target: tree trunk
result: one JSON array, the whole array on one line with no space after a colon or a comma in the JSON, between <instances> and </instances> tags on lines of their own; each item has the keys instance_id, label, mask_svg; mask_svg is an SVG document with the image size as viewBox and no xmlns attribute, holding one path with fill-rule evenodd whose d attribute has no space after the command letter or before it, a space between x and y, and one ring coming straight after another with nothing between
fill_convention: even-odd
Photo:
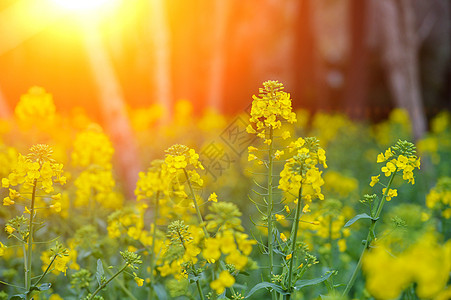
<instances>
[{"instance_id":1,"label":"tree trunk","mask_svg":"<svg viewBox=\"0 0 451 300\"><path fill-rule=\"evenodd\" d=\"M116 159L118 167L118 174L124 183L123 186L128 197L133 197L134 191L140 168L138 158L136 145L130 125L127 113L125 102L123 98L120 86L111 61L102 43L99 29L95 24L85 28L84 34L86 38L85 44L90 64L99 93L100 108L105 124L106 130L112 139L116 152Z\"/></svg>"},{"instance_id":2,"label":"tree trunk","mask_svg":"<svg viewBox=\"0 0 451 300\"><path fill-rule=\"evenodd\" d=\"M349 2L350 18L349 24L350 42L350 50L347 62L347 70L346 83L344 97L344 103L347 114L352 118L359 120L365 118L365 109L368 104L368 83L369 85L368 58L369 52L367 40L368 28L368 0L352 0Z\"/></svg>"},{"instance_id":3,"label":"tree trunk","mask_svg":"<svg viewBox=\"0 0 451 300\"><path fill-rule=\"evenodd\" d=\"M382 63L387 74L389 88L396 106L407 110L411 119L414 138L417 140L425 134L426 130L426 120L425 113L423 108L420 88L418 55L419 47L419 40L416 31L415 23L414 2L409 0L375 0L375 6L377 9L374 13L381 17L380 24L380 34L379 34L382 59Z\"/></svg>"},{"instance_id":4,"label":"tree trunk","mask_svg":"<svg viewBox=\"0 0 451 300\"><path fill-rule=\"evenodd\" d=\"M219 0L214 0L212 18L214 26L212 31L212 55L209 68L209 83L207 95L207 107L220 112L223 100L225 79L226 46L226 34L229 16L231 9L231 4L229 1Z\"/></svg>"}]
</instances>

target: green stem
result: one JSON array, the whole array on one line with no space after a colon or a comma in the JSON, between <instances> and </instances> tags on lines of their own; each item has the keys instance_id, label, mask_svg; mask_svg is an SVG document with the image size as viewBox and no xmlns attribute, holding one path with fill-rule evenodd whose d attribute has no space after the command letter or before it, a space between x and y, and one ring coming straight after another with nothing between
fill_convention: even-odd
<instances>
[{"instance_id":1,"label":"green stem","mask_svg":"<svg viewBox=\"0 0 451 300\"><path fill-rule=\"evenodd\" d=\"M210 237L208 232L205 226L204 221L199 208L197 201L195 197L194 191L192 187L191 180L190 182L189 176L186 170L186 169L183 168L184 173L188 183L192 199L195 206L196 211L198 219L199 222L202 227L203 230L206 238L208 238Z\"/></svg>"},{"instance_id":2,"label":"green stem","mask_svg":"<svg viewBox=\"0 0 451 300\"><path fill-rule=\"evenodd\" d=\"M23 286L19 286L5 282L0 280L0 284L1 284L13 287L15 288L24 290L24 287Z\"/></svg>"},{"instance_id":3,"label":"green stem","mask_svg":"<svg viewBox=\"0 0 451 300\"><path fill-rule=\"evenodd\" d=\"M49 265L47 267L43 274L42 274L34 285L35 286L37 286L39 283L44 277L48 272L50 269L50 268L56 259L57 258L57 254L56 256L55 254L51 261Z\"/></svg>"},{"instance_id":4,"label":"green stem","mask_svg":"<svg viewBox=\"0 0 451 300\"><path fill-rule=\"evenodd\" d=\"M118 271L109 279L100 285L94 292L90 297L88 300L89 300L93 299L95 295L99 293L100 291L101 290L107 285L122 272L130 265L126 264Z\"/></svg>"},{"instance_id":5,"label":"green stem","mask_svg":"<svg viewBox=\"0 0 451 300\"><path fill-rule=\"evenodd\" d=\"M156 197L155 201L156 201L153 226L152 249L152 251L150 263L150 282L149 299L152 299L153 295L153 291L152 284L154 284L154 277L153 273L154 273L156 254L155 256L156 246L156 238L157 226L157 222L159 211L159 201L160 191L156 192Z\"/></svg>"},{"instance_id":6,"label":"green stem","mask_svg":"<svg viewBox=\"0 0 451 300\"><path fill-rule=\"evenodd\" d=\"M26 273L27 267L27 254L26 256L27 251L26 247L26 243L24 242L22 246L23 253L24 259L24 277L25 287L22 288L26 290L27 290L26 286L27 280L27 271Z\"/></svg>"},{"instance_id":7,"label":"green stem","mask_svg":"<svg viewBox=\"0 0 451 300\"><path fill-rule=\"evenodd\" d=\"M127 294L129 298L128 299L134 300L138 300L130 291L125 285L123 281L124 280L118 280L117 282L123 291ZM110 275L114 275L113 274L110 269L107 269L107 271Z\"/></svg>"},{"instance_id":8,"label":"green stem","mask_svg":"<svg viewBox=\"0 0 451 300\"><path fill-rule=\"evenodd\" d=\"M270 143L268 146L268 179L267 183L268 187L268 207L267 211L268 231L268 241L269 263L269 277L268 281L271 282L271 278L273 274L274 258L274 251L273 246L274 242L273 229L273 198L272 196L273 184L273 129L274 128L270 127L269 136ZM272 299L276 300L276 292L274 289L272 292Z\"/></svg>"},{"instance_id":9,"label":"green stem","mask_svg":"<svg viewBox=\"0 0 451 300\"><path fill-rule=\"evenodd\" d=\"M302 186L299 190L299 196L295 214L291 239L292 243L291 246L291 251L290 253L292 256L290 260L288 276L288 289L292 290L292 280L293 266L295 258L295 251L298 232L299 226L299 222L301 211ZM290 295L288 294L286 299L290 299Z\"/></svg>"},{"instance_id":10,"label":"green stem","mask_svg":"<svg viewBox=\"0 0 451 300\"><path fill-rule=\"evenodd\" d=\"M198 279L196 282L196 284L201 300L205 300L200 284Z\"/></svg>"},{"instance_id":11,"label":"green stem","mask_svg":"<svg viewBox=\"0 0 451 300\"><path fill-rule=\"evenodd\" d=\"M186 178L188 183L192 199L195 206L196 211L199 223L201 224L205 237L205 238L209 238L210 236L205 226L197 201L195 197L194 191L186 169L183 169ZM225 270L226 269L221 263L220 266L221 270ZM215 275L215 274L214 270L212 270L212 276L214 279ZM234 291L233 287L232 286L231 289L233 293ZM203 296L200 292L200 294L203 300Z\"/></svg>"},{"instance_id":12,"label":"green stem","mask_svg":"<svg viewBox=\"0 0 451 300\"><path fill-rule=\"evenodd\" d=\"M35 200L36 196L37 179L34 179L33 184L33 188L31 198L31 205L29 223L29 227L28 246L26 258L26 265L25 276L26 280L25 285L25 289L30 292L31 285L31 281L32 255L33 233L33 225ZM31 299L31 293L27 292L27 299Z\"/></svg>"},{"instance_id":13,"label":"green stem","mask_svg":"<svg viewBox=\"0 0 451 300\"><path fill-rule=\"evenodd\" d=\"M329 267L331 270L333 265L334 259L334 250L333 245L332 232L333 218L331 214L329 217L329 235L328 239L330 247L330 254L329 263Z\"/></svg>"},{"instance_id":14,"label":"green stem","mask_svg":"<svg viewBox=\"0 0 451 300\"><path fill-rule=\"evenodd\" d=\"M372 240L372 235L371 235L374 231L376 223L382 211L387 195L398 169L397 167L391 176L384 193L379 204L375 215L370 226L368 234L365 243L364 247L359 258L358 264L357 264L349 281L342 295L347 296L355 281L362 264L362 260L365 253L369 247Z\"/></svg>"}]
</instances>

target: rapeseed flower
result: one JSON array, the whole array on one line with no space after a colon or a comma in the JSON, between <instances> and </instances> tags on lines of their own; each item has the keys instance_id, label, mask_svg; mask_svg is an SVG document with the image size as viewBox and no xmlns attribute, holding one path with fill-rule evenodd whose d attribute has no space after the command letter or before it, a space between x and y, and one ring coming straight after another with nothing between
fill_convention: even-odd
<instances>
[{"instance_id":1,"label":"rapeseed flower","mask_svg":"<svg viewBox=\"0 0 451 300\"><path fill-rule=\"evenodd\" d=\"M210 287L218 294L220 294L224 292L225 288L233 286L235 282L235 278L227 271L222 271L219 276L218 279L214 280L210 283Z\"/></svg>"}]
</instances>

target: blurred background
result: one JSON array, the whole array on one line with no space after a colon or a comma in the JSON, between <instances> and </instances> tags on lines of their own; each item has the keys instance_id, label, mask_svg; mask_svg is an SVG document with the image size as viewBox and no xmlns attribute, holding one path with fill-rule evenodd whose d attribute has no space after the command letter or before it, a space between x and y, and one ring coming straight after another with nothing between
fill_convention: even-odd
<instances>
[{"instance_id":1,"label":"blurred background","mask_svg":"<svg viewBox=\"0 0 451 300\"><path fill-rule=\"evenodd\" d=\"M448 0L220 0L110 0L77 1L63 0L1 0L0 8L0 117L9 117L21 96L33 85L42 86L51 93L60 112L68 112L80 105L95 119L107 121L126 107L139 108L160 103L167 118L171 117L175 100L186 99L193 103L194 114L202 114L207 107L230 115L244 111L263 81L270 79L281 81L292 95L295 107L312 111L343 112L355 119L380 120L386 118L393 107L400 107L407 110L413 122L414 135L418 139L427 129L427 120L443 109L451 109L451 25L451 6Z\"/></svg>"}]
</instances>

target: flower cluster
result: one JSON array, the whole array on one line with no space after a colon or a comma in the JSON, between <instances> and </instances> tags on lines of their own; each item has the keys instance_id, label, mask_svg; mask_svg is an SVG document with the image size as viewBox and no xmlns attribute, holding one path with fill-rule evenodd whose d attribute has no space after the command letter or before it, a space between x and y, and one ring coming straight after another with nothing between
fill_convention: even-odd
<instances>
[{"instance_id":1,"label":"flower cluster","mask_svg":"<svg viewBox=\"0 0 451 300\"><path fill-rule=\"evenodd\" d=\"M18 156L17 152L13 147L9 147L5 145L3 145L0 141L0 176L1 178L6 177L17 162L17 158Z\"/></svg>"},{"instance_id":2,"label":"flower cluster","mask_svg":"<svg viewBox=\"0 0 451 300\"><path fill-rule=\"evenodd\" d=\"M75 270L79 270L80 268L76 261L77 255L77 250L69 250L65 248L59 243L57 242L55 246L48 250L41 253L42 271L44 271L50 266L53 271L51 272L55 274L64 273L65 276L68 268Z\"/></svg>"},{"instance_id":3,"label":"flower cluster","mask_svg":"<svg viewBox=\"0 0 451 300\"><path fill-rule=\"evenodd\" d=\"M377 143L383 147L385 147L395 142L398 138L409 139L412 137L412 130L411 121L408 113L405 109L396 108L391 111L389 115L388 120L375 125L372 129L371 133Z\"/></svg>"},{"instance_id":4,"label":"flower cluster","mask_svg":"<svg viewBox=\"0 0 451 300\"><path fill-rule=\"evenodd\" d=\"M243 270L248 262L248 257L252 251L252 247L256 242L253 240L249 240L247 234L241 233L244 229L239 218L241 214L235 204L226 202L219 202L211 204L210 211L211 213L206 216L207 224L207 229L211 232L215 232L215 235L205 240L205 247L203 251L203 257L211 262L215 262L223 255L224 255L226 263L232 265L238 270Z\"/></svg>"},{"instance_id":5,"label":"flower cluster","mask_svg":"<svg viewBox=\"0 0 451 300\"><path fill-rule=\"evenodd\" d=\"M157 194L159 195L159 200L164 204L169 203L168 199L173 196L180 197L186 197L184 185L179 181L175 174L170 171L168 165L162 160L156 160L152 161L151 165L146 172L140 172L135 191L136 196L138 201L149 199ZM199 182L201 176L192 176ZM192 170L187 170L188 174L193 174ZM164 205L159 207L165 211L166 211Z\"/></svg>"},{"instance_id":6,"label":"flower cluster","mask_svg":"<svg viewBox=\"0 0 451 300\"><path fill-rule=\"evenodd\" d=\"M267 132L267 128L276 129L280 129L283 121L287 121L290 123L296 122L296 114L292 110L292 105L289 93L283 92L283 84L276 81L267 81L263 83L264 87L259 89L259 96L253 96L253 101L252 105L250 122L256 125L256 129L250 124L247 128L247 133L255 133L259 137L268 141ZM287 138L286 133L284 133Z\"/></svg>"},{"instance_id":7,"label":"flower cluster","mask_svg":"<svg viewBox=\"0 0 451 300\"><path fill-rule=\"evenodd\" d=\"M220 273L218 279L212 281L210 285L211 288L215 290L217 294L220 294L224 292L225 288L233 286L235 282L235 278L226 270L225 270Z\"/></svg>"},{"instance_id":8,"label":"flower cluster","mask_svg":"<svg viewBox=\"0 0 451 300\"><path fill-rule=\"evenodd\" d=\"M199 160L199 156L194 150L184 145L177 144L172 146L165 151L167 153L165 159L165 164L167 165L169 173L175 173L179 170L188 168L190 166L195 169L199 169L203 170L204 169L202 165Z\"/></svg>"},{"instance_id":9,"label":"flower cluster","mask_svg":"<svg viewBox=\"0 0 451 300\"><path fill-rule=\"evenodd\" d=\"M111 162L114 150L109 139L105 134L100 126L96 124L90 124L86 130L78 133L73 143L72 162L74 166L79 166L85 168L93 165L100 166L106 169L111 169L112 167Z\"/></svg>"},{"instance_id":10,"label":"flower cluster","mask_svg":"<svg viewBox=\"0 0 451 300\"><path fill-rule=\"evenodd\" d=\"M415 147L412 143L405 141L399 140L396 145L389 148L384 153L380 153L377 157L377 163L386 162L385 166L382 167L381 170L385 175L387 177L391 176L392 173L396 173L402 171L403 175L403 179L407 181L413 185L415 182L415 180L413 172L415 168L420 168L420 159L415 154ZM372 177L371 185L373 186L378 180L378 178Z\"/></svg>"},{"instance_id":11,"label":"flower cluster","mask_svg":"<svg viewBox=\"0 0 451 300\"><path fill-rule=\"evenodd\" d=\"M46 92L44 88L36 86L29 88L28 93L21 96L20 100L15 109L15 114L20 123L28 127L31 126L40 126L47 125L54 120L55 116L56 109L54 104L52 95Z\"/></svg>"},{"instance_id":12,"label":"flower cluster","mask_svg":"<svg viewBox=\"0 0 451 300\"><path fill-rule=\"evenodd\" d=\"M324 176L325 186L327 190L333 194L343 198L348 197L351 193L356 191L358 187L358 180L352 177L348 176L336 171L327 171Z\"/></svg>"},{"instance_id":13,"label":"flower cluster","mask_svg":"<svg viewBox=\"0 0 451 300\"><path fill-rule=\"evenodd\" d=\"M300 138L294 142L293 141L289 147L291 152L296 151L292 158L288 159L283 169L280 174L279 188L288 194L287 196L292 195L296 197L299 190L302 186L303 192L303 196L306 200L308 205L315 196L323 201L324 196L321 192L321 187L324 183L324 181L321 177L322 171L319 171L317 164L322 164L324 168L327 168L325 152L319 145L319 141L314 137L309 137L305 139Z\"/></svg>"},{"instance_id":14,"label":"flower cluster","mask_svg":"<svg viewBox=\"0 0 451 300\"><path fill-rule=\"evenodd\" d=\"M435 187L432 188L426 197L426 206L431 209L441 212L441 214L444 218L449 219L451 218L451 177L441 177L438 181Z\"/></svg>"},{"instance_id":15,"label":"flower cluster","mask_svg":"<svg viewBox=\"0 0 451 300\"><path fill-rule=\"evenodd\" d=\"M363 257L363 270L366 274L367 278L366 286L369 292L378 299L393 299L398 297L401 292L414 282L416 283L416 292L419 298L426 299L434 298L446 285L451 269L451 240L444 245L438 244L436 236L430 233L426 233L414 244L404 251L395 256L392 253L392 249L383 244L379 244Z\"/></svg>"},{"instance_id":16,"label":"flower cluster","mask_svg":"<svg viewBox=\"0 0 451 300\"><path fill-rule=\"evenodd\" d=\"M172 221L168 228L167 236L169 241L162 258L158 262L160 266L156 268L160 271L161 276L166 277L164 276L172 275L177 279L186 278L188 274L192 273L197 276L197 271L194 265L198 262L198 256L201 251L200 246L200 242L203 236L201 227L193 225L187 225L181 220Z\"/></svg>"},{"instance_id":17,"label":"flower cluster","mask_svg":"<svg viewBox=\"0 0 451 300\"><path fill-rule=\"evenodd\" d=\"M112 171L112 158L114 150L109 139L98 125L91 124L88 129L77 134L74 143L74 149L72 153L72 162L74 166L82 167L82 170L75 180L74 184L76 188L76 198L74 202L74 207L86 207L92 205L89 209L93 209L94 203L100 203L104 208L115 209L122 207L123 199L115 190L116 183Z\"/></svg>"},{"instance_id":18,"label":"flower cluster","mask_svg":"<svg viewBox=\"0 0 451 300\"><path fill-rule=\"evenodd\" d=\"M52 156L53 151L51 147L47 145L39 144L30 148L30 153L26 156L19 154L16 164L7 178L2 178L2 187L9 188L9 196L3 199L3 205L12 205L17 201L23 199L22 194L30 194L35 186L37 190L42 190L48 194L54 192L53 184L55 183L66 184L66 177L62 175L63 171L63 165L55 162ZM54 208L61 207L59 201L61 197L61 193L59 193L49 197ZM16 188L12 188L21 185L22 189Z\"/></svg>"},{"instance_id":19,"label":"flower cluster","mask_svg":"<svg viewBox=\"0 0 451 300\"><path fill-rule=\"evenodd\" d=\"M196 183L199 186L203 186L203 180L197 171L198 169L203 170L205 169L199 160L199 155L195 151L195 150L183 145L176 144L167 149L165 159L164 161L168 172L172 175L172 178L178 181L180 176L184 177L185 176L192 182Z\"/></svg>"},{"instance_id":20,"label":"flower cluster","mask_svg":"<svg viewBox=\"0 0 451 300\"><path fill-rule=\"evenodd\" d=\"M136 240L140 240L141 239L144 226L142 215L142 211L141 213L136 213L133 209L129 208L124 208L123 210L118 210L111 214L108 218L108 224L107 228L108 234L111 238L116 238L121 236L121 234L126 234L130 237ZM148 243L142 243L146 245Z\"/></svg>"}]
</instances>

